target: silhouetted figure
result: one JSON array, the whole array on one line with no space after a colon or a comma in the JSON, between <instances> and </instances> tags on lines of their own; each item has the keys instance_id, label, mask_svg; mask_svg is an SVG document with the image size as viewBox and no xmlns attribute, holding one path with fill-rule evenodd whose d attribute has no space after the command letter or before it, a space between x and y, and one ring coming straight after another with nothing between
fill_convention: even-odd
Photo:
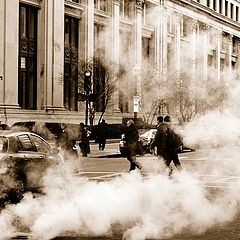
<instances>
[{"instance_id":1,"label":"silhouetted figure","mask_svg":"<svg viewBox=\"0 0 240 240\"><path fill-rule=\"evenodd\" d=\"M136 159L137 152L138 148L138 144L139 136L138 131L134 124L134 121L131 119L127 121L127 126L124 133L125 134L126 148L126 154L127 158L130 163L130 167L129 171L135 170L136 168L141 169L142 167L142 166Z\"/></svg>"},{"instance_id":2,"label":"silhouetted figure","mask_svg":"<svg viewBox=\"0 0 240 240\"><path fill-rule=\"evenodd\" d=\"M101 123L98 124L98 127L97 132L98 136L99 150L102 150L102 152L105 148L106 142L108 131L108 125L105 121L104 118Z\"/></svg>"},{"instance_id":3,"label":"silhouetted figure","mask_svg":"<svg viewBox=\"0 0 240 240\"><path fill-rule=\"evenodd\" d=\"M61 126L61 132L58 140L58 144L62 149L64 152L64 158L69 157L77 157L77 152L75 146L76 140L74 136L73 131L64 123L62 123Z\"/></svg>"},{"instance_id":4,"label":"silhouetted figure","mask_svg":"<svg viewBox=\"0 0 240 240\"><path fill-rule=\"evenodd\" d=\"M157 116L157 132L154 139L151 144L151 148L154 149L154 147L157 147L157 155L163 159L166 166L167 167L169 176L172 174L171 161L173 161L178 170L181 170L181 166L180 162L178 158L177 150L175 148L173 143L169 141L169 136L170 132L173 133L173 130L170 125L171 120L170 116L166 116L163 120L163 116L159 116L158 118Z\"/></svg>"},{"instance_id":5,"label":"silhouetted figure","mask_svg":"<svg viewBox=\"0 0 240 240\"><path fill-rule=\"evenodd\" d=\"M87 157L87 154L90 153L90 147L89 143L88 132L83 123L80 123L79 140L79 146L83 157Z\"/></svg>"}]
</instances>

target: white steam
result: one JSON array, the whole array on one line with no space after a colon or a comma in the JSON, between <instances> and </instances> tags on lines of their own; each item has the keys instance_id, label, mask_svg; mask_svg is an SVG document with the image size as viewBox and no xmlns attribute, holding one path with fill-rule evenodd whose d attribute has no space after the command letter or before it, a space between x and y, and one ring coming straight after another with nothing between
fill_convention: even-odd
<instances>
[{"instance_id":1,"label":"white steam","mask_svg":"<svg viewBox=\"0 0 240 240\"><path fill-rule=\"evenodd\" d=\"M201 187L198 181L186 172L178 173L173 180L169 180L165 175L156 175L145 179L137 172L126 174L108 182L95 182L82 178L76 177L65 173L63 177L59 177L58 173L49 172L45 179L47 184L46 189L46 195L34 198L30 193L26 193L23 200L18 205L10 205L0 213L0 224L1 233L5 233L0 238L1 239L17 230L29 232L34 239L50 239L57 236L67 234L88 236L91 235L107 235L111 236L114 227L120 226L123 233L123 239L127 239L136 240L157 237L170 237L186 229L195 233L201 233L212 226L229 221L234 217L240 198L240 190L239 185L234 185L234 191L230 189L222 193L221 197L207 198L207 194L205 189Z\"/></svg>"}]
</instances>

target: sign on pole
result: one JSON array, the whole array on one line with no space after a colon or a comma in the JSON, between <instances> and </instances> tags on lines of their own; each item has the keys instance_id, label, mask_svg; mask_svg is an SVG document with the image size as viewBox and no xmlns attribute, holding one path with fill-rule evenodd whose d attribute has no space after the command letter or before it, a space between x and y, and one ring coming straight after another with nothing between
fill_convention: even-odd
<instances>
[{"instance_id":1,"label":"sign on pole","mask_svg":"<svg viewBox=\"0 0 240 240\"><path fill-rule=\"evenodd\" d=\"M139 96L133 96L133 108L134 112L139 112L139 100L140 100Z\"/></svg>"}]
</instances>

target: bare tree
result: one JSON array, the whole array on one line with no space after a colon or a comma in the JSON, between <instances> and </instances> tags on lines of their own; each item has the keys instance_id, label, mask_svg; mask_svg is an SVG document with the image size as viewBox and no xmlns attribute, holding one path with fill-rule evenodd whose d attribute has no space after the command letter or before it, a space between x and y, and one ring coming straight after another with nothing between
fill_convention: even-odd
<instances>
[{"instance_id":1,"label":"bare tree","mask_svg":"<svg viewBox=\"0 0 240 240\"><path fill-rule=\"evenodd\" d=\"M155 72L149 71L142 75L142 86L144 93L142 99L141 112L143 117L146 122L151 123L156 116L157 115L165 113L169 113L169 105L172 104L177 107L183 122L188 122L198 115L214 109L220 109L223 107L227 97L227 88L222 81L217 81L213 78L210 77L204 81L201 75L195 75L196 79L192 79L192 74L187 69L181 72L180 77L176 70L167 72L169 73L164 78ZM190 61L187 66L191 66L192 62ZM201 62L201 59L197 61Z\"/></svg>"},{"instance_id":2,"label":"bare tree","mask_svg":"<svg viewBox=\"0 0 240 240\"><path fill-rule=\"evenodd\" d=\"M89 114L90 124L92 125L94 119L97 112L101 112L98 122L100 122L107 109L114 105L113 93L117 90L117 82L124 72L124 70L122 66L112 63L109 64L104 62L99 58L93 58L89 61L81 61L79 64L78 78L79 80L78 84L79 88L78 92L83 92L84 86L83 88L84 80L84 74L85 70L90 70L92 73L92 91L89 96Z\"/></svg>"}]
</instances>

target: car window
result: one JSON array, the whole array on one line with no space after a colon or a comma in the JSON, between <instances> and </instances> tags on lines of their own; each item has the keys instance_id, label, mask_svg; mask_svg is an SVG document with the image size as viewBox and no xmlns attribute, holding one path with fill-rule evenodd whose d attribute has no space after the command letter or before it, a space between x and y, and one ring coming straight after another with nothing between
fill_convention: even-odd
<instances>
[{"instance_id":1,"label":"car window","mask_svg":"<svg viewBox=\"0 0 240 240\"><path fill-rule=\"evenodd\" d=\"M8 139L5 137L0 137L0 152L7 152L8 146Z\"/></svg>"},{"instance_id":2,"label":"car window","mask_svg":"<svg viewBox=\"0 0 240 240\"><path fill-rule=\"evenodd\" d=\"M29 137L27 134L21 134L23 135L19 135L18 138L18 150L21 151L36 151L36 150Z\"/></svg>"},{"instance_id":3,"label":"car window","mask_svg":"<svg viewBox=\"0 0 240 240\"><path fill-rule=\"evenodd\" d=\"M32 135L31 134L31 138L35 145L38 152L42 152L47 153L51 150L51 147L44 141L40 138L36 136Z\"/></svg>"}]
</instances>

